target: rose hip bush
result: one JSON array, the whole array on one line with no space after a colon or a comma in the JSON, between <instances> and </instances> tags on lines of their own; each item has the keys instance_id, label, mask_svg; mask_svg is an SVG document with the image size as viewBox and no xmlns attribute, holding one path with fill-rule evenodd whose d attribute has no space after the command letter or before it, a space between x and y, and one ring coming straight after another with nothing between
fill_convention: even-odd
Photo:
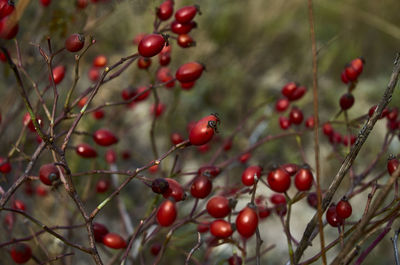
<instances>
[{"instance_id":1,"label":"rose hip bush","mask_svg":"<svg viewBox=\"0 0 400 265\"><path fill-rule=\"evenodd\" d=\"M389 46L380 69L369 62L374 60L375 51L360 48L355 55L346 50L343 60L327 60L335 54L336 33L326 39L331 30L314 32L312 7L308 7L310 22L296 11L307 7L294 4L288 9L254 0L248 4L211 1L198 2L168 0L145 3L138 1L87 0L67 1L16 1L0 0L0 54L2 74L0 116L0 259L5 264L259 264L271 263L304 264L319 263L346 264L377 263L371 252L385 251L385 257L379 256L379 263L392 262L397 257L397 238L400 231L395 221L400 215L398 180L400 173L399 151L400 129L399 100L397 84L400 70L399 57ZM296 51L289 51L284 45L291 36L287 20L306 26L297 33L306 36L293 47L309 52L299 60ZM275 13L287 19L280 20L282 33L273 32ZM309 32L324 44L309 44ZM373 81L379 73L384 76L380 82ZM257 16L267 16L267 21L257 21ZM317 18L316 25L323 28L324 22ZM322 71L317 72L317 55Z\"/></svg>"}]
</instances>

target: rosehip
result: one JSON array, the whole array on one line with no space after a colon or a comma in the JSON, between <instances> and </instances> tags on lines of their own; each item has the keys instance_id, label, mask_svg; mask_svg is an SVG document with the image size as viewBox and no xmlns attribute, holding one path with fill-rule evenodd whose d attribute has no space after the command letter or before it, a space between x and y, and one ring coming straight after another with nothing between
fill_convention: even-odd
<instances>
[{"instance_id":1,"label":"rosehip","mask_svg":"<svg viewBox=\"0 0 400 265\"><path fill-rule=\"evenodd\" d=\"M230 213L231 209L229 201L226 197L220 196L213 196L207 203L206 209L207 209L208 214L215 218L222 218L226 216Z\"/></svg>"},{"instance_id":2,"label":"rosehip","mask_svg":"<svg viewBox=\"0 0 400 265\"><path fill-rule=\"evenodd\" d=\"M107 62L107 57L104 55L100 55L96 56L93 60L93 66L96 67L102 67L106 66Z\"/></svg>"},{"instance_id":3,"label":"rosehip","mask_svg":"<svg viewBox=\"0 0 400 265\"><path fill-rule=\"evenodd\" d=\"M110 184L109 180L103 179L100 180L99 179L96 185L96 189L97 193L105 193L109 188Z\"/></svg>"},{"instance_id":4,"label":"rosehip","mask_svg":"<svg viewBox=\"0 0 400 265\"><path fill-rule=\"evenodd\" d=\"M175 220L177 216L177 210L174 202L173 202L169 200L165 200L159 207L156 214L156 219L160 226L166 227L172 225Z\"/></svg>"},{"instance_id":5,"label":"rosehip","mask_svg":"<svg viewBox=\"0 0 400 265\"><path fill-rule=\"evenodd\" d=\"M152 57L160 53L166 43L165 37L163 35L157 34L150 34L145 36L144 36L139 43L138 47L138 51L141 56L146 57Z\"/></svg>"},{"instance_id":6,"label":"rosehip","mask_svg":"<svg viewBox=\"0 0 400 265\"><path fill-rule=\"evenodd\" d=\"M212 114L205 117L198 121L190 131L189 136L190 144L198 146L203 145L207 143L211 140L213 136L215 131L217 131L217 126L220 122L219 118L215 115Z\"/></svg>"},{"instance_id":7,"label":"rosehip","mask_svg":"<svg viewBox=\"0 0 400 265\"><path fill-rule=\"evenodd\" d=\"M202 199L206 197L211 193L212 187L212 182L206 176L202 175L200 175L195 178L191 186L191 193L193 197Z\"/></svg>"},{"instance_id":8,"label":"rosehip","mask_svg":"<svg viewBox=\"0 0 400 265\"><path fill-rule=\"evenodd\" d=\"M346 110L350 109L353 105L355 100L354 96L350 93L347 93L343 95L342 96L340 99L340 105L342 110Z\"/></svg>"},{"instance_id":9,"label":"rosehip","mask_svg":"<svg viewBox=\"0 0 400 265\"><path fill-rule=\"evenodd\" d=\"M251 186L253 185L255 181L255 177L260 178L262 169L260 166L251 166L247 168L246 168L242 174L242 183L246 186Z\"/></svg>"},{"instance_id":10,"label":"rosehip","mask_svg":"<svg viewBox=\"0 0 400 265\"><path fill-rule=\"evenodd\" d=\"M88 144L84 143L83 143L76 145L76 153L82 157L87 158L92 158L97 157L97 153L95 149Z\"/></svg>"},{"instance_id":11,"label":"rosehip","mask_svg":"<svg viewBox=\"0 0 400 265\"><path fill-rule=\"evenodd\" d=\"M185 24L185 23L189 23L195 16L197 12L198 13L201 14L198 6L196 5L192 5L194 6L186 6L179 9L175 12L175 18L177 22Z\"/></svg>"},{"instance_id":12,"label":"rosehip","mask_svg":"<svg viewBox=\"0 0 400 265\"><path fill-rule=\"evenodd\" d=\"M257 214L253 209L249 207L245 207L238 215L236 219L236 227L239 234L244 237L247 238L251 237L255 232L258 225L258 218Z\"/></svg>"},{"instance_id":13,"label":"rosehip","mask_svg":"<svg viewBox=\"0 0 400 265\"><path fill-rule=\"evenodd\" d=\"M156 9L156 13L159 19L165 21L163 20L167 20L172 16L173 12L173 7L174 5L173 0L167 0L160 4L160 6Z\"/></svg>"},{"instance_id":14,"label":"rosehip","mask_svg":"<svg viewBox=\"0 0 400 265\"><path fill-rule=\"evenodd\" d=\"M43 184L50 186L51 186L54 181L58 180L60 176L58 168L53 164L45 164L41 166L39 170L39 177Z\"/></svg>"},{"instance_id":15,"label":"rosehip","mask_svg":"<svg viewBox=\"0 0 400 265\"><path fill-rule=\"evenodd\" d=\"M10 162L8 161L9 160L3 157L0 157L0 171L1 173L6 174L10 172L12 168Z\"/></svg>"},{"instance_id":16,"label":"rosehip","mask_svg":"<svg viewBox=\"0 0 400 265\"><path fill-rule=\"evenodd\" d=\"M201 64L196 62L190 62L185 64L184 64L178 68L175 75L176 79L181 82L192 82L197 80L201 75L205 67Z\"/></svg>"},{"instance_id":17,"label":"rosehip","mask_svg":"<svg viewBox=\"0 0 400 265\"><path fill-rule=\"evenodd\" d=\"M289 107L290 103L288 99L286 98L280 98L282 99L278 99L275 105L275 108L277 112L282 112L284 111Z\"/></svg>"},{"instance_id":18,"label":"rosehip","mask_svg":"<svg viewBox=\"0 0 400 265\"><path fill-rule=\"evenodd\" d=\"M290 186L291 181L290 176L287 172L279 168L272 170L268 175L267 180L270 187L273 191L280 192L284 192L288 190Z\"/></svg>"},{"instance_id":19,"label":"rosehip","mask_svg":"<svg viewBox=\"0 0 400 265\"><path fill-rule=\"evenodd\" d=\"M230 223L224 220L220 219L216 220L214 220L210 225L210 233L214 236L218 238L227 238L232 235L233 232L232 227Z\"/></svg>"},{"instance_id":20,"label":"rosehip","mask_svg":"<svg viewBox=\"0 0 400 265\"><path fill-rule=\"evenodd\" d=\"M55 84L59 84L63 79L65 75L66 68L62 65L60 65L52 69L54 82Z\"/></svg>"},{"instance_id":21,"label":"rosehip","mask_svg":"<svg viewBox=\"0 0 400 265\"><path fill-rule=\"evenodd\" d=\"M94 237L96 242L103 242L103 239L106 234L108 234L109 231L108 231L107 227L102 224L94 222L93 223L93 229Z\"/></svg>"},{"instance_id":22,"label":"rosehip","mask_svg":"<svg viewBox=\"0 0 400 265\"><path fill-rule=\"evenodd\" d=\"M105 146L109 146L114 144L118 142L118 138L110 131L106 129L98 129L93 135L93 139L98 145Z\"/></svg>"},{"instance_id":23,"label":"rosehip","mask_svg":"<svg viewBox=\"0 0 400 265\"><path fill-rule=\"evenodd\" d=\"M348 202L347 198L342 198L336 206L336 212L339 218L345 219L351 216L352 212L352 207L350 203Z\"/></svg>"},{"instance_id":24,"label":"rosehip","mask_svg":"<svg viewBox=\"0 0 400 265\"><path fill-rule=\"evenodd\" d=\"M126 247L127 246L126 242L120 235L113 233L107 233L103 238L103 244L107 246L108 247L115 249L121 249Z\"/></svg>"},{"instance_id":25,"label":"rosehip","mask_svg":"<svg viewBox=\"0 0 400 265\"><path fill-rule=\"evenodd\" d=\"M299 169L295 176L295 184L296 188L300 191L306 191L310 189L313 183L313 176L311 171L308 167L304 167L300 169Z\"/></svg>"},{"instance_id":26,"label":"rosehip","mask_svg":"<svg viewBox=\"0 0 400 265\"><path fill-rule=\"evenodd\" d=\"M72 34L66 39L65 43L65 47L68 51L72 52L76 52L81 50L84 46L85 41L85 37L83 35L79 34Z\"/></svg>"},{"instance_id":27,"label":"rosehip","mask_svg":"<svg viewBox=\"0 0 400 265\"><path fill-rule=\"evenodd\" d=\"M22 243L16 243L11 247L10 254L12 258L14 261L15 262L19 264L26 263L32 256L32 251L28 244Z\"/></svg>"}]
</instances>

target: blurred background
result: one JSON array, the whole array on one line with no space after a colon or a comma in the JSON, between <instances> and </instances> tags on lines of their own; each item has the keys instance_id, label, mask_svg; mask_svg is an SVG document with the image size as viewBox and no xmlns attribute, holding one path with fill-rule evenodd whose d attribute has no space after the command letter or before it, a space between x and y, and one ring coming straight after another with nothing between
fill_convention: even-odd
<instances>
[{"instance_id":1,"label":"blurred background","mask_svg":"<svg viewBox=\"0 0 400 265\"><path fill-rule=\"evenodd\" d=\"M161 154L171 147L169 136L173 131L187 137L187 124L211 113L218 113L221 119L220 133L204 153L193 147L180 154L179 166L183 172L193 172L210 160L218 149L244 119L248 119L235 139L231 150L220 157L217 164L238 154L264 136L282 133L278 120L279 116L274 109L282 87L288 82L295 81L308 88L308 93L295 104L301 108L306 119L312 115L312 57L308 18L307 1L294 0L282 1L259 0L243 1L221 0L182 1L175 0L175 8L198 3L203 14L195 17L198 27L190 33L198 45L186 49L180 48L171 37L172 59L169 67L173 73L182 63L196 61L206 64L206 70L191 91L183 91L177 83L174 89L158 88L160 99L166 106L166 111L156 122L156 142ZM367 114L370 107L378 103L388 82L396 53L400 51L400 0L365 1L355 0L313 1L318 55L319 102L321 123L328 121L340 121L334 128L342 134L346 134L343 114L335 118L339 111L339 97L347 91L347 86L341 82L340 75L346 63L362 55L366 63L354 93L355 104L348 114L350 120ZM80 32L97 40L82 60L81 75L76 95L83 92L91 83L87 75L93 58L100 54L107 56L110 64L138 50L132 41L139 33L151 33L153 29L154 11L161 1L133 0L90 3L86 9L76 10L73 1L55 1L45 8L35 0L30 0L22 15L17 39L26 70L38 83L41 90L47 85L47 68L38 51L37 43L46 48L46 37L50 36L55 51L63 46L65 38L73 33ZM103 127L113 130L121 139L114 149L120 154L129 150L130 158L123 160L119 155L117 164L120 169L130 169L141 166L155 158L150 147L149 133L152 117L149 111L153 98L132 107L120 106L104 109L105 118L97 120L90 115L85 116L77 130L92 132ZM233 162L216 181L213 187L240 184L241 173L248 165L259 164L266 168L273 163L302 163L298 139L293 137L268 143L257 149L246 163ZM22 103L17 92L15 78L7 64L1 64L0 109L3 119L0 128L0 156L6 157L22 126ZM45 198L30 198L21 188L15 196L25 200L29 210L34 216L50 225L62 224L67 220L80 219L66 210L73 211L74 206L60 187ZM135 87L152 83L158 67L158 59L154 59L148 71L139 70L135 63L118 78L104 85L94 100L93 106L108 102L121 101L121 91L131 86ZM275 248L263 256L263 264L284 264L288 258L286 240L279 218L274 214L259 223L265 246L276 244ZM143 183L132 181L121 195L135 226L146 211L160 201ZM344 145L333 148L326 137L321 136L321 169L322 187L327 188L348 149ZM197 241L194 224L177 231L161 264L181 264L186 254ZM385 119L377 123L352 169L359 173L372 161L380 150L387 130ZM307 223L316 211L303 200L293 207L291 222L293 236L299 241ZM99 157L95 162L81 159L71 150L67 157L74 172L108 167L103 158L106 149L98 149ZM100 177L96 176L75 179L81 195L91 199L86 202L87 209L92 209L108 195L97 195L90 189ZM364 264L389 264L394 262L389 234L369 256ZM57 88L64 99L73 79L73 55L65 52L55 58L53 65L62 64L67 66L66 79ZM113 207L106 207L96 220L114 228L115 232L122 232L121 222ZM8 187L22 171L26 162L17 153L11 160L15 169L10 175L0 177L2 187ZM312 130L300 137L306 160L314 168ZM211 255L211 264L222 264L232 253L233 247L227 244L216 248ZM368 190L352 199L354 211L351 221L357 221L362 215ZM397 136L369 178L385 168L388 153L399 154L399 140ZM12 236L20 237L38 228L30 224L26 227L21 227L26 221L19 217ZM35 135L27 133L24 139L23 152L30 156L37 145ZM49 252L59 253L63 245L46 234L40 239L49 245ZM161 163L159 172L146 174L150 177L160 176L171 169L174 156ZM89 256L79 253L69 260L74 264L88 264ZM304 257L310 257L319 251L319 237L306 252ZM338 237L337 230L326 226L327 243ZM346 179L337 193L336 201L349 189L350 181ZM9 49L12 58L16 58L15 41L1 42ZM400 92L397 88L389 107L400 106ZM72 145L85 141L93 143L92 138L85 136L74 136ZM9 257L4 249L0 249L0 264L10 264ZM255 236L248 241L249 256L254 255ZM257 193L267 197L273 193L263 185ZM244 195L236 208L241 209L250 199ZM192 200L179 206L185 213L192 205ZM42 163L51 161L50 153L46 152L41 157ZM3 230L0 235L1 242L7 241L9 236ZM194 256L200 260L205 251L202 247ZM305 130L302 125L290 127L292 131ZM163 240L167 230L161 232L155 240ZM329 260L335 256L335 248L327 253ZM75 231L74 236L85 242L86 238ZM153 259L147 251L145 255L148 265ZM359 127L351 127L351 133L357 135ZM191 176L184 176L179 179L185 184ZM51 102L52 93L45 96L46 102ZM37 174L40 164L34 166L33 175ZM59 130L67 129L70 123L66 122ZM112 255L101 248L102 256ZM288 194L296 194L294 186ZM249 117L249 113L257 107L256 111ZM27 89L32 89L26 79ZM32 92L32 102L36 99ZM362 246L368 246L371 240Z\"/></svg>"}]
</instances>

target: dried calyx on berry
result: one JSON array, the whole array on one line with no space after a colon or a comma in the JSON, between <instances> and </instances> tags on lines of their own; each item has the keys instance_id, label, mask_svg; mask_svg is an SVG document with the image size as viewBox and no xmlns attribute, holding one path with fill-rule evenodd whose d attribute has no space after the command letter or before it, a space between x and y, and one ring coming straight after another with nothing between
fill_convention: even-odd
<instances>
[{"instance_id":1,"label":"dried calyx on berry","mask_svg":"<svg viewBox=\"0 0 400 265\"><path fill-rule=\"evenodd\" d=\"M169 187L169 185L168 181L163 178L158 178L154 180L153 179L151 186L153 192L160 194L162 194L168 191Z\"/></svg>"}]
</instances>

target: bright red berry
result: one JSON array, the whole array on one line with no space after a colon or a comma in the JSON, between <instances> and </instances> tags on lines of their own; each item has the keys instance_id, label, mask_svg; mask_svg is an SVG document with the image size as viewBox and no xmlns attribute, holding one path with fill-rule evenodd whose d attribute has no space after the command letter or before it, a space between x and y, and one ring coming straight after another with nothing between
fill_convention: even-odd
<instances>
[{"instance_id":1,"label":"bright red berry","mask_svg":"<svg viewBox=\"0 0 400 265\"><path fill-rule=\"evenodd\" d=\"M214 220L210 225L210 233L214 236L218 238L227 238L232 235L233 232L232 227L230 223L224 220L220 219L216 220Z\"/></svg>"},{"instance_id":2,"label":"bright red berry","mask_svg":"<svg viewBox=\"0 0 400 265\"><path fill-rule=\"evenodd\" d=\"M43 184L50 186L51 186L53 182L59 179L59 177L60 177L58 168L53 164L45 164L41 166L39 172L39 177Z\"/></svg>"},{"instance_id":3,"label":"bright red berry","mask_svg":"<svg viewBox=\"0 0 400 265\"><path fill-rule=\"evenodd\" d=\"M211 140L213 136L215 131L217 131L217 125L218 125L220 121L218 117L216 115L212 114L205 117L198 121L190 131L189 136L190 144L198 146L203 145L207 143Z\"/></svg>"},{"instance_id":4,"label":"bright red berry","mask_svg":"<svg viewBox=\"0 0 400 265\"><path fill-rule=\"evenodd\" d=\"M280 194L273 194L270 198L271 203L272 203L276 205L282 204L286 204L286 199L284 195Z\"/></svg>"},{"instance_id":5,"label":"bright red berry","mask_svg":"<svg viewBox=\"0 0 400 265\"><path fill-rule=\"evenodd\" d=\"M121 249L126 247L127 246L126 242L120 235L113 233L107 233L103 238L103 244L107 246L108 247L115 249Z\"/></svg>"},{"instance_id":6,"label":"bright red berry","mask_svg":"<svg viewBox=\"0 0 400 265\"><path fill-rule=\"evenodd\" d=\"M280 192L284 192L288 190L290 186L291 181L290 176L287 172L279 168L272 170L268 175L267 180L270 187L273 191Z\"/></svg>"},{"instance_id":7,"label":"bright red berry","mask_svg":"<svg viewBox=\"0 0 400 265\"><path fill-rule=\"evenodd\" d=\"M342 198L336 206L336 212L339 218L345 219L351 216L352 212L352 207L347 198Z\"/></svg>"},{"instance_id":8,"label":"bright red berry","mask_svg":"<svg viewBox=\"0 0 400 265\"><path fill-rule=\"evenodd\" d=\"M327 136L331 136L334 132L334 130L331 124L327 122L328 123L324 123L323 126L323 133Z\"/></svg>"},{"instance_id":9,"label":"bright red berry","mask_svg":"<svg viewBox=\"0 0 400 265\"><path fill-rule=\"evenodd\" d=\"M298 108L297 107L293 107L290 112L289 115L289 119L291 123L298 125L302 123L303 119L303 115L302 111Z\"/></svg>"},{"instance_id":10,"label":"bright red berry","mask_svg":"<svg viewBox=\"0 0 400 265\"><path fill-rule=\"evenodd\" d=\"M357 57L359 58L353 59L350 63L350 65L354 68L358 75L360 75L362 73L364 64L365 64L365 60L361 57Z\"/></svg>"},{"instance_id":11,"label":"bright red berry","mask_svg":"<svg viewBox=\"0 0 400 265\"><path fill-rule=\"evenodd\" d=\"M242 183L246 186L251 186L254 184L255 178L255 177L260 178L262 169L260 166L251 166L247 168L246 168L242 174Z\"/></svg>"},{"instance_id":12,"label":"bright red berry","mask_svg":"<svg viewBox=\"0 0 400 265\"><path fill-rule=\"evenodd\" d=\"M162 66L166 66L170 63L171 59L171 57L170 53L165 53L161 52L159 55L159 64Z\"/></svg>"},{"instance_id":13,"label":"bright red berry","mask_svg":"<svg viewBox=\"0 0 400 265\"><path fill-rule=\"evenodd\" d=\"M36 187L36 193L38 196L45 197L47 195L48 191L47 189L40 185Z\"/></svg>"},{"instance_id":14,"label":"bright red berry","mask_svg":"<svg viewBox=\"0 0 400 265\"><path fill-rule=\"evenodd\" d=\"M13 208L17 210L24 211L26 210L26 206L24 202L20 200L17 199L13 201Z\"/></svg>"},{"instance_id":15,"label":"bright red berry","mask_svg":"<svg viewBox=\"0 0 400 265\"><path fill-rule=\"evenodd\" d=\"M290 103L288 99L286 98L280 98L282 99L278 99L275 105L275 110L278 112L282 112L284 111L289 107Z\"/></svg>"},{"instance_id":16,"label":"bright red berry","mask_svg":"<svg viewBox=\"0 0 400 265\"><path fill-rule=\"evenodd\" d=\"M66 68L62 65L58 65L60 66L57 66L52 70L53 74L54 83L57 84L59 84L63 79L65 75Z\"/></svg>"},{"instance_id":17,"label":"bright red berry","mask_svg":"<svg viewBox=\"0 0 400 265\"><path fill-rule=\"evenodd\" d=\"M170 200L165 200L159 207L156 214L156 219L160 226L166 227L172 225L175 220L177 216L177 211L175 203Z\"/></svg>"},{"instance_id":18,"label":"bright red berry","mask_svg":"<svg viewBox=\"0 0 400 265\"><path fill-rule=\"evenodd\" d=\"M155 105L156 104L152 104L150 108L150 113L156 117L158 117L162 115L163 114L166 107L166 105L160 102L159 102L156 108Z\"/></svg>"},{"instance_id":19,"label":"bright red berry","mask_svg":"<svg viewBox=\"0 0 400 265\"><path fill-rule=\"evenodd\" d=\"M68 51L72 52L76 52L80 51L83 47L85 42L85 37L81 34L72 34L66 39L65 43L65 47Z\"/></svg>"},{"instance_id":20,"label":"bright red berry","mask_svg":"<svg viewBox=\"0 0 400 265\"><path fill-rule=\"evenodd\" d=\"M229 214L231 210L230 203L229 205L229 201L226 197L220 196L213 196L207 203L206 209L207 209L208 214L215 218L223 218Z\"/></svg>"},{"instance_id":21,"label":"bright red berry","mask_svg":"<svg viewBox=\"0 0 400 265\"><path fill-rule=\"evenodd\" d=\"M344 69L341 73L341 79L343 83L347 84L349 81L349 80L346 75L346 71Z\"/></svg>"},{"instance_id":22,"label":"bright red berry","mask_svg":"<svg viewBox=\"0 0 400 265\"><path fill-rule=\"evenodd\" d=\"M93 229L94 237L96 242L103 242L103 239L106 234L108 234L109 231L108 231L107 227L102 224L94 222L93 225Z\"/></svg>"},{"instance_id":23,"label":"bright red berry","mask_svg":"<svg viewBox=\"0 0 400 265\"><path fill-rule=\"evenodd\" d=\"M329 224L333 227L337 227L343 224L344 220L337 215L336 209L336 205L334 204L332 204L328 209L326 213L326 219Z\"/></svg>"},{"instance_id":24,"label":"bright red berry","mask_svg":"<svg viewBox=\"0 0 400 265\"><path fill-rule=\"evenodd\" d=\"M160 6L156 9L156 13L159 19L165 21L163 20L167 20L172 16L173 12L174 3L173 0L167 0L160 4Z\"/></svg>"},{"instance_id":25,"label":"bright red berry","mask_svg":"<svg viewBox=\"0 0 400 265\"><path fill-rule=\"evenodd\" d=\"M180 34L177 39L177 42L179 46L183 48L187 48L192 47L196 45L196 43L190 35L186 34Z\"/></svg>"},{"instance_id":26,"label":"bright red berry","mask_svg":"<svg viewBox=\"0 0 400 265\"><path fill-rule=\"evenodd\" d=\"M109 146L114 144L118 142L118 138L110 131L106 129L98 129L93 135L93 140L98 144L102 146Z\"/></svg>"},{"instance_id":27,"label":"bright red berry","mask_svg":"<svg viewBox=\"0 0 400 265\"><path fill-rule=\"evenodd\" d=\"M192 21L188 23L182 24L184 23L180 23L176 20L171 23L171 31L175 33L180 35L181 34L186 34L190 32L193 28L197 27L197 26L196 22Z\"/></svg>"},{"instance_id":28,"label":"bright red berry","mask_svg":"<svg viewBox=\"0 0 400 265\"><path fill-rule=\"evenodd\" d=\"M94 67L102 67L106 66L107 62L107 57L104 55L100 55L96 56L93 60L93 63L92 63Z\"/></svg>"},{"instance_id":29,"label":"bright red berry","mask_svg":"<svg viewBox=\"0 0 400 265\"><path fill-rule=\"evenodd\" d=\"M136 96L135 101L138 102L145 100L148 98L151 92L151 90L146 86L140 86L136 89L135 94Z\"/></svg>"},{"instance_id":30,"label":"bright red berry","mask_svg":"<svg viewBox=\"0 0 400 265\"><path fill-rule=\"evenodd\" d=\"M289 99L290 99L291 94L297 89L297 84L294 82L290 82L286 84L285 85L282 89L281 91L282 95Z\"/></svg>"},{"instance_id":31,"label":"bright red berry","mask_svg":"<svg viewBox=\"0 0 400 265\"><path fill-rule=\"evenodd\" d=\"M240 163L245 164L251 157L251 153L249 152L247 152L239 156L239 159L238 159Z\"/></svg>"},{"instance_id":32,"label":"bright red berry","mask_svg":"<svg viewBox=\"0 0 400 265\"><path fill-rule=\"evenodd\" d=\"M300 169L299 169L295 176L295 180L294 180L296 188L300 191L306 191L310 189L313 183L313 176L311 171L308 167L304 167Z\"/></svg>"},{"instance_id":33,"label":"bright red berry","mask_svg":"<svg viewBox=\"0 0 400 265\"><path fill-rule=\"evenodd\" d=\"M212 187L212 183L209 179L209 178L203 175L200 175L195 178L191 186L191 193L193 197L202 199L206 197L211 193Z\"/></svg>"},{"instance_id":34,"label":"bright red berry","mask_svg":"<svg viewBox=\"0 0 400 265\"><path fill-rule=\"evenodd\" d=\"M343 95L342 96L340 99L340 105L342 110L346 110L350 109L353 105L355 100L354 96L350 93L347 93Z\"/></svg>"},{"instance_id":35,"label":"bright red berry","mask_svg":"<svg viewBox=\"0 0 400 265\"><path fill-rule=\"evenodd\" d=\"M14 12L15 8L15 6L14 1L6 0L1 0L0 3L0 18L3 18L10 15L10 14Z\"/></svg>"},{"instance_id":36,"label":"bright red berry","mask_svg":"<svg viewBox=\"0 0 400 265\"><path fill-rule=\"evenodd\" d=\"M183 83L196 81L201 75L205 67L201 64L196 62L189 62L180 66L176 72L175 76L178 81L183 82Z\"/></svg>"},{"instance_id":37,"label":"bright red berry","mask_svg":"<svg viewBox=\"0 0 400 265\"><path fill-rule=\"evenodd\" d=\"M288 98L290 101L294 101L299 99L306 93L307 89L305 86L297 86L295 90L288 96Z\"/></svg>"},{"instance_id":38,"label":"bright red berry","mask_svg":"<svg viewBox=\"0 0 400 265\"><path fill-rule=\"evenodd\" d=\"M144 36L140 42L139 41L138 50L139 54L144 57L152 57L156 55L161 52L161 51L166 44L166 41L164 36L159 34L150 34L145 36Z\"/></svg>"},{"instance_id":39,"label":"bright red berry","mask_svg":"<svg viewBox=\"0 0 400 265\"><path fill-rule=\"evenodd\" d=\"M11 247L10 254L13 260L18 264L22 264L27 262L32 256L32 251L29 245L28 245L24 243L16 243Z\"/></svg>"},{"instance_id":40,"label":"bright red berry","mask_svg":"<svg viewBox=\"0 0 400 265\"><path fill-rule=\"evenodd\" d=\"M251 237L255 232L258 225L258 218L257 214L255 210L249 207L245 207L238 215L236 219L236 227L239 234L244 237L247 238Z\"/></svg>"},{"instance_id":41,"label":"bright red berry","mask_svg":"<svg viewBox=\"0 0 400 265\"><path fill-rule=\"evenodd\" d=\"M346 64L345 70L345 74L348 80L353 82L357 80L358 76L359 75L357 71L352 65L348 64L347 66Z\"/></svg>"},{"instance_id":42,"label":"bright red berry","mask_svg":"<svg viewBox=\"0 0 400 265\"><path fill-rule=\"evenodd\" d=\"M0 171L1 173L6 174L10 172L12 168L10 162L8 161L9 160L3 157L0 157Z\"/></svg>"},{"instance_id":43,"label":"bright red berry","mask_svg":"<svg viewBox=\"0 0 400 265\"><path fill-rule=\"evenodd\" d=\"M84 143L80 143L82 144L78 144L75 149L76 149L76 153L82 157L87 158L92 158L97 157L97 153L95 149L88 144Z\"/></svg>"},{"instance_id":44,"label":"bright red berry","mask_svg":"<svg viewBox=\"0 0 400 265\"><path fill-rule=\"evenodd\" d=\"M196 5L192 5L194 6L186 6L179 9L175 12L175 19L177 22L185 24L188 23L195 17L196 13L200 13L199 7Z\"/></svg>"},{"instance_id":45,"label":"bright red berry","mask_svg":"<svg viewBox=\"0 0 400 265\"><path fill-rule=\"evenodd\" d=\"M282 130L286 130L290 127L291 123L291 121L286 117L282 116L280 117L279 118L279 124Z\"/></svg>"}]
</instances>

